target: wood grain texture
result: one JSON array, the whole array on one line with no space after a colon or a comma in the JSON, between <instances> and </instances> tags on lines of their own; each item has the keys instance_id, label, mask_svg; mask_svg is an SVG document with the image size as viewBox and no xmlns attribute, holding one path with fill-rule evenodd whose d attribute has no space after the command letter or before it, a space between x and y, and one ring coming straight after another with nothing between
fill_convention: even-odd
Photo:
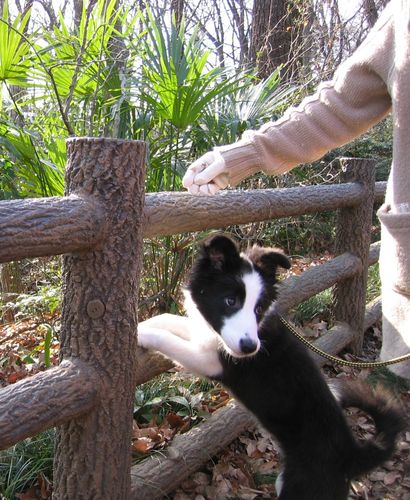
<instances>
[{"instance_id":1,"label":"wood grain texture","mask_svg":"<svg viewBox=\"0 0 410 500\"><path fill-rule=\"evenodd\" d=\"M378 203L382 203L384 202L387 186L387 182L383 181L376 181L375 184L374 197L374 201Z\"/></svg>"},{"instance_id":2,"label":"wood grain texture","mask_svg":"<svg viewBox=\"0 0 410 500\"><path fill-rule=\"evenodd\" d=\"M378 241L370 245L368 259L368 265L370 266L378 262L380 253L380 247L381 243L382 242Z\"/></svg>"},{"instance_id":3,"label":"wood grain texture","mask_svg":"<svg viewBox=\"0 0 410 500\"><path fill-rule=\"evenodd\" d=\"M339 207L353 206L359 204L364 193L362 187L359 183L349 183L338 185L321 185L296 188L237 191L222 191L213 196L195 196L184 193L151 193L146 195L144 218L144 237L149 237L169 235L179 233L225 227L229 225L270 220L276 218L334 210Z\"/></svg>"},{"instance_id":4,"label":"wood grain texture","mask_svg":"<svg viewBox=\"0 0 410 500\"><path fill-rule=\"evenodd\" d=\"M36 434L46 429L60 424L72 418L78 418L95 406L99 396L99 379L95 370L78 359L73 359L62 362L59 367L43 372L1 389L0 394L0 449L4 449L28 437Z\"/></svg>"},{"instance_id":5,"label":"wood grain texture","mask_svg":"<svg viewBox=\"0 0 410 500\"><path fill-rule=\"evenodd\" d=\"M347 323L338 323L335 325L319 338L313 342L314 345L325 352L332 355L336 355L345 348L350 345L354 338L354 331ZM327 359L311 351L311 356L315 361L318 366L323 366L326 364L331 364Z\"/></svg>"},{"instance_id":6,"label":"wood grain texture","mask_svg":"<svg viewBox=\"0 0 410 500\"><path fill-rule=\"evenodd\" d=\"M242 224L336 209L340 207L355 206L361 199L361 185L354 184L311 186L296 188L241 191L224 191L212 197L200 197L178 192L151 193L146 195L146 206L144 210L144 236L149 238L158 236L225 227L232 224ZM55 255L66 253L90 250L104 240L107 230L105 209L93 199L82 195L74 195L67 197L58 197L5 201L0 202L0 263L24 258ZM375 185L375 200L383 201L387 183L378 181Z\"/></svg>"},{"instance_id":7,"label":"wood grain texture","mask_svg":"<svg viewBox=\"0 0 410 500\"><path fill-rule=\"evenodd\" d=\"M378 296L366 305L366 308L364 322L364 332L382 318L382 303L381 296Z\"/></svg>"},{"instance_id":8,"label":"wood grain texture","mask_svg":"<svg viewBox=\"0 0 410 500\"><path fill-rule=\"evenodd\" d=\"M374 201L375 173L375 161L368 159L341 159L342 169L341 181L350 182L355 180L363 186L363 194L361 203L354 207L339 209L337 213L335 254L349 252L359 258L361 263L361 271L347 279L338 281L335 285L333 292L333 312L335 320L348 323L356 333L352 346L356 354L361 353L364 331L364 323L370 242Z\"/></svg>"},{"instance_id":9,"label":"wood grain texture","mask_svg":"<svg viewBox=\"0 0 410 500\"><path fill-rule=\"evenodd\" d=\"M100 499L121 500L129 497L130 485L130 450L135 382L139 372L145 370L137 358L137 300L142 251L142 235L141 226L143 210L145 146L144 142L109 139L76 138L68 141L67 193L89 197L105 208L107 229L105 241L92 251L65 255L63 270L63 299L60 359L79 358L97 371L102 392L99 404L87 414L64 424L57 429L57 442L54 463L54 498L62 500Z\"/></svg>"},{"instance_id":10,"label":"wood grain texture","mask_svg":"<svg viewBox=\"0 0 410 500\"><path fill-rule=\"evenodd\" d=\"M4 201L0 203L0 262L6 262L23 258L45 256L80 251L93 248L98 242L104 238L105 213L102 207L91 198L73 195L68 197L58 197Z\"/></svg>"}]
</instances>

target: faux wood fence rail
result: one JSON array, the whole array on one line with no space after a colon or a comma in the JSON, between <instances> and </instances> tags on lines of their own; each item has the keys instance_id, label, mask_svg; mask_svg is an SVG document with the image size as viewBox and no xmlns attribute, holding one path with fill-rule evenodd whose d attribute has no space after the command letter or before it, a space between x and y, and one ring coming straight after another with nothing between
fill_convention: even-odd
<instances>
[{"instance_id":1,"label":"faux wood fence rail","mask_svg":"<svg viewBox=\"0 0 410 500\"><path fill-rule=\"evenodd\" d=\"M175 487L179 481L234 438L242 429L253 425L253 417L233 403L200 426L177 439L161 459L150 459L131 469L132 488L130 478L130 451L133 397L136 384L148 380L170 367L170 361L136 348L137 310L136 300L142 253L142 238L222 227L295 215L339 209L336 244L339 255L334 259L287 280L282 285L279 304L283 312L334 284L335 318L341 322L317 342L333 353L350 344L360 352L363 330L380 316L380 301L376 301L365 309L364 296L368 266L378 260L378 244L369 247L373 202L384 199L385 183L374 183L374 160L342 160L342 184L285 189L225 192L211 198L197 198L184 193L159 193L146 195L144 209L144 175L145 143L138 141L81 138L68 140L68 160L65 197L0 202L0 263L30 257L64 254L62 328L59 366L0 390L0 448L4 448L52 426L58 426L54 480L54 499L101 499L158 498ZM216 432L220 439L218 444L208 438Z\"/></svg>"}]
</instances>

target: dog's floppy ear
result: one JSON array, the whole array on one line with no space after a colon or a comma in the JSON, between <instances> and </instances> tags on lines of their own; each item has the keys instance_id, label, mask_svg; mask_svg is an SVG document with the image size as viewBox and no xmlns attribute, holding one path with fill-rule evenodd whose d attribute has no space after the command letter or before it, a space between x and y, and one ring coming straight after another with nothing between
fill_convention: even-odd
<instances>
[{"instance_id":1,"label":"dog's floppy ear","mask_svg":"<svg viewBox=\"0 0 410 500\"><path fill-rule=\"evenodd\" d=\"M227 236L220 234L218 234L205 240L202 245L202 255L208 258L213 268L217 270L226 270L231 269L236 266L240 265L240 255L237 246L233 240Z\"/></svg>"},{"instance_id":2,"label":"dog's floppy ear","mask_svg":"<svg viewBox=\"0 0 410 500\"><path fill-rule=\"evenodd\" d=\"M274 248L266 248L255 245L247 252L248 258L261 270L263 274L274 279L276 275L277 267L281 267L288 270L291 266L290 260L280 249Z\"/></svg>"}]
</instances>

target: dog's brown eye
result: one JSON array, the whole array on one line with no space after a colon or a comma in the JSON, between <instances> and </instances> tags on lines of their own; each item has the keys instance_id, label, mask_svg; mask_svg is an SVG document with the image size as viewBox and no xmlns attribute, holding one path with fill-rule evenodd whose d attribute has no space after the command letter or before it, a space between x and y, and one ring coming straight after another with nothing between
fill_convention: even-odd
<instances>
[{"instance_id":1,"label":"dog's brown eye","mask_svg":"<svg viewBox=\"0 0 410 500\"><path fill-rule=\"evenodd\" d=\"M256 306L254 312L255 310L255 314L260 315L263 313L263 307L261 305L257 305L259 306Z\"/></svg>"},{"instance_id":2,"label":"dog's brown eye","mask_svg":"<svg viewBox=\"0 0 410 500\"><path fill-rule=\"evenodd\" d=\"M232 296L228 296L230 297L225 297L224 301L226 305L230 307L234 307L236 305L237 301L236 297Z\"/></svg>"}]
</instances>

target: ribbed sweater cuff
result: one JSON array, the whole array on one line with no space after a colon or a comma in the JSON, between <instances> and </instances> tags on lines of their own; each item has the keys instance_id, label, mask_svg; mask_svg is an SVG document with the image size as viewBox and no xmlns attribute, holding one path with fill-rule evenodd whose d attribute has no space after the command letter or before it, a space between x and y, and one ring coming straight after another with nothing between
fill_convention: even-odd
<instances>
[{"instance_id":1,"label":"ribbed sweater cuff","mask_svg":"<svg viewBox=\"0 0 410 500\"><path fill-rule=\"evenodd\" d=\"M225 162L226 169L229 177L230 186L236 186L244 179L261 170L261 167L258 160L258 154L254 144L247 141L238 141L238 142L230 145L218 147L215 148L222 156Z\"/></svg>"}]
</instances>

